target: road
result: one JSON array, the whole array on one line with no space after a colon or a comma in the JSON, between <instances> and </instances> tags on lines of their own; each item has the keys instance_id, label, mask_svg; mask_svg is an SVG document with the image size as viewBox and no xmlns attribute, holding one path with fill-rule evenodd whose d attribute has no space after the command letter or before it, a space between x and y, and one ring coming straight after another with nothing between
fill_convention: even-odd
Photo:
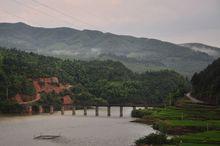
<instances>
[{"instance_id":1,"label":"road","mask_svg":"<svg viewBox=\"0 0 220 146\"><path fill-rule=\"evenodd\" d=\"M190 92L186 94L186 97L192 101L194 103L204 103L204 102L193 97L192 97Z\"/></svg>"},{"instance_id":2,"label":"road","mask_svg":"<svg viewBox=\"0 0 220 146\"><path fill-rule=\"evenodd\" d=\"M34 100L25 102L19 102L19 104L24 105L30 104L40 100L41 97L39 93L37 95L36 93L36 98Z\"/></svg>"}]
</instances>

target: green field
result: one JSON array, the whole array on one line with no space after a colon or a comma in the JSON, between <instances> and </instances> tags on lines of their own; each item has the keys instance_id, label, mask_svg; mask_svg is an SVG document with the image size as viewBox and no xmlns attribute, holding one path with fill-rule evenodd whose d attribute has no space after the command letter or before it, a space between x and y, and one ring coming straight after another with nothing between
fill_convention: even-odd
<instances>
[{"instance_id":1,"label":"green field","mask_svg":"<svg viewBox=\"0 0 220 146\"><path fill-rule=\"evenodd\" d=\"M220 146L217 144L202 144L188 143L183 143L178 146ZM166 146L177 146L175 145L163 145Z\"/></svg>"},{"instance_id":2,"label":"green field","mask_svg":"<svg viewBox=\"0 0 220 146\"><path fill-rule=\"evenodd\" d=\"M194 107L194 105L191 105L191 107L178 108L174 107L162 108L156 108L151 111L152 112L152 116L156 118L163 119L167 119L172 120L170 119L176 120L180 119L195 120L211 120L220 119L220 108L207 107L203 107L199 106Z\"/></svg>"},{"instance_id":3,"label":"green field","mask_svg":"<svg viewBox=\"0 0 220 146\"><path fill-rule=\"evenodd\" d=\"M220 120L209 120L205 121L195 120L168 120L168 123L173 126L187 126L185 127L189 126L206 127L208 128L209 127L213 127L220 128Z\"/></svg>"},{"instance_id":4,"label":"green field","mask_svg":"<svg viewBox=\"0 0 220 146\"><path fill-rule=\"evenodd\" d=\"M139 109L135 111L137 112L132 112L134 117L138 117L140 119L136 120L147 124L153 124L153 128L158 130L165 134L175 135L173 139L177 141L181 141L180 146L215 146L220 145L220 108L218 107L203 105L199 105L190 103L186 100L177 106L168 107L164 108L144 109Z\"/></svg>"},{"instance_id":5,"label":"green field","mask_svg":"<svg viewBox=\"0 0 220 146\"><path fill-rule=\"evenodd\" d=\"M216 143L220 144L220 131L209 131L205 132L192 134L189 134L181 136L180 139L185 143L189 142L190 143L214 143L218 144Z\"/></svg>"}]
</instances>

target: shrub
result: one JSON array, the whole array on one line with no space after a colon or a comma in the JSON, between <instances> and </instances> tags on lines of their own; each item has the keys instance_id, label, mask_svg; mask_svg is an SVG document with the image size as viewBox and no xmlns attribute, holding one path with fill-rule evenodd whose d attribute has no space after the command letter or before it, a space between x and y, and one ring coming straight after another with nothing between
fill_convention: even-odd
<instances>
[{"instance_id":1,"label":"shrub","mask_svg":"<svg viewBox=\"0 0 220 146\"><path fill-rule=\"evenodd\" d=\"M22 113L23 109L24 108L20 105L18 103L7 100L3 101L0 101L0 111L3 113Z\"/></svg>"},{"instance_id":2,"label":"shrub","mask_svg":"<svg viewBox=\"0 0 220 146\"><path fill-rule=\"evenodd\" d=\"M167 133L168 125L164 123L159 121L159 122L154 123L153 125L153 129L159 130L159 131L163 133Z\"/></svg>"},{"instance_id":3,"label":"shrub","mask_svg":"<svg viewBox=\"0 0 220 146\"><path fill-rule=\"evenodd\" d=\"M30 95L34 95L35 93L36 92L32 82L32 80L24 80L22 84L21 93L23 94Z\"/></svg>"},{"instance_id":4,"label":"shrub","mask_svg":"<svg viewBox=\"0 0 220 146\"><path fill-rule=\"evenodd\" d=\"M136 109L138 110L132 110L131 116L133 117L140 118L144 117L145 116L151 115L153 113L151 111L144 109L145 110L141 109Z\"/></svg>"},{"instance_id":5,"label":"shrub","mask_svg":"<svg viewBox=\"0 0 220 146\"><path fill-rule=\"evenodd\" d=\"M137 145L150 144L166 144L168 143L167 136L163 134L155 134L153 133L149 135L141 138L135 141L136 146Z\"/></svg>"},{"instance_id":6,"label":"shrub","mask_svg":"<svg viewBox=\"0 0 220 146\"><path fill-rule=\"evenodd\" d=\"M51 105L55 106L54 107L54 110L60 110L62 102L61 104L61 98L58 94L54 93L50 93L48 94L42 93L41 96L41 98L39 102L38 103L38 104L48 107Z\"/></svg>"}]
</instances>

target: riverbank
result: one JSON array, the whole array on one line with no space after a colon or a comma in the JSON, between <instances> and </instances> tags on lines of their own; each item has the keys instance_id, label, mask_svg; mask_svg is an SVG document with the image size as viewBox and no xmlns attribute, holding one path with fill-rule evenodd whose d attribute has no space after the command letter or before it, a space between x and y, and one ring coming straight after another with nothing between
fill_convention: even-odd
<instances>
[{"instance_id":1,"label":"riverbank","mask_svg":"<svg viewBox=\"0 0 220 146\"><path fill-rule=\"evenodd\" d=\"M184 99L180 102L179 102L174 106L163 108L145 109L133 111L132 114L133 117L137 117L140 118L134 121L137 122L153 125L153 128L160 131L162 133L174 136L173 141L178 141L183 143L180 145L186 145L189 143L200 145L204 144L213 145L220 144L220 108L218 107L192 103L186 99Z\"/></svg>"}]
</instances>

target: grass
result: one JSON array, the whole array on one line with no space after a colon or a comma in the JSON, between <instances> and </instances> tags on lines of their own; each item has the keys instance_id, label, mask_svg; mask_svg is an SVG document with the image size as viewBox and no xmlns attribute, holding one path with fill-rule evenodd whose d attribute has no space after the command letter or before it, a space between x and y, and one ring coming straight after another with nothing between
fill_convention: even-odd
<instances>
[{"instance_id":1,"label":"grass","mask_svg":"<svg viewBox=\"0 0 220 146\"><path fill-rule=\"evenodd\" d=\"M180 110L170 108L162 109L163 108L159 108L155 109L152 113L152 116L156 118L165 119L181 119L182 115L182 111Z\"/></svg>"},{"instance_id":2,"label":"grass","mask_svg":"<svg viewBox=\"0 0 220 146\"><path fill-rule=\"evenodd\" d=\"M157 108L153 110L152 111L152 116L156 118L174 120L182 119L195 120L195 119L202 120L211 120L220 119L220 109L218 108L214 109L210 108L207 109L205 106L205 108L199 107L197 108L192 106L191 108L181 108L169 107L165 109L163 108Z\"/></svg>"},{"instance_id":3,"label":"grass","mask_svg":"<svg viewBox=\"0 0 220 146\"><path fill-rule=\"evenodd\" d=\"M153 128L166 133L176 135L182 135L177 138L173 138L177 140L181 138L182 142L179 146L215 146L220 145L220 107L216 107L207 105L195 104L191 103L187 100L183 99L181 103L174 107L175 106L164 108L145 109L137 111L143 114L141 121L143 124L146 120L146 123L153 123Z\"/></svg>"},{"instance_id":4,"label":"grass","mask_svg":"<svg viewBox=\"0 0 220 146\"><path fill-rule=\"evenodd\" d=\"M178 146L220 146L217 144L202 144L188 143L183 143ZM166 146L177 146L175 145L163 145Z\"/></svg>"},{"instance_id":5,"label":"grass","mask_svg":"<svg viewBox=\"0 0 220 146\"><path fill-rule=\"evenodd\" d=\"M196 120L169 120L166 122L170 124L168 125L175 126L186 126L184 127L190 126L205 127L213 127L220 128L220 120L210 120L206 121Z\"/></svg>"},{"instance_id":6,"label":"grass","mask_svg":"<svg viewBox=\"0 0 220 146\"><path fill-rule=\"evenodd\" d=\"M180 139L182 139L182 141L186 143L186 142L195 143L216 143L220 144L220 131L209 131L205 132L192 134L189 134L181 136Z\"/></svg>"},{"instance_id":7,"label":"grass","mask_svg":"<svg viewBox=\"0 0 220 146\"><path fill-rule=\"evenodd\" d=\"M142 115L146 113L151 113L144 116L142 116L146 119L148 119L150 118L163 123L172 127L179 126L190 127L207 127L207 126L211 128L220 129L220 115L218 110L211 110L213 111L207 110L205 112L204 108L203 110L193 109L189 110L176 108L174 107L170 107L165 109L163 108L156 108L152 110L147 109L139 111L143 114Z\"/></svg>"},{"instance_id":8,"label":"grass","mask_svg":"<svg viewBox=\"0 0 220 146\"><path fill-rule=\"evenodd\" d=\"M200 144L186 143L182 143L184 144L180 144L180 146L218 146L220 145L214 144Z\"/></svg>"},{"instance_id":9,"label":"grass","mask_svg":"<svg viewBox=\"0 0 220 146\"><path fill-rule=\"evenodd\" d=\"M179 132L182 134L192 132L199 132L209 130L220 130L220 120L219 115L216 114L220 112L216 111L211 111L212 114L207 114L211 112L207 111L201 111L197 109L185 110L187 109L181 109L173 107L170 107L166 109L158 109L152 110L152 114L150 115L152 119L157 119L156 121L157 126L154 127L164 127L161 129L165 129L168 133L172 134L176 134ZM209 120L211 119L210 115L216 115L214 119L215 120ZM205 113L207 113L206 114L202 114ZM182 130L186 129L185 130L185 131Z\"/></svg>"}]
</instances>

